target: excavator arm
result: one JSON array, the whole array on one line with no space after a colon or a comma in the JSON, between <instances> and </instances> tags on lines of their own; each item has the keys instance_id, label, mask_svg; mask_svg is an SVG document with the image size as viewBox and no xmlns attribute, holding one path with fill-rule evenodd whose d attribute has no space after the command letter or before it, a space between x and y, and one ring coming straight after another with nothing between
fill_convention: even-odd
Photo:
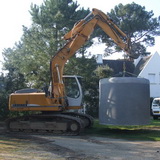
<instances>
[{"instance_id":1,"label":"excavator arm","mask_svg":"<svg viewBox=\"0 0 160 160\"><path fill-rule=\"evenodd\" d=\"M64 100L65 94L64 90L65 92L63 81L62 79L64 66L67 61L71 57L72 57L79 48L87 41L94 30L95 26L99 26L113 41L131 57L134 58L134 54L131 53L130 39L126 36L126 34L121 31L113 22L108 16L101 11L97 9L93 9L91 13L85 18L76 23L72 30L65 35L64 38L67 42L65 46L59 50L51 60L50 66L52 83L51 96L55 98L60 101L61 104L65 104L65 98Z\"/></svg>"}]
</instances>

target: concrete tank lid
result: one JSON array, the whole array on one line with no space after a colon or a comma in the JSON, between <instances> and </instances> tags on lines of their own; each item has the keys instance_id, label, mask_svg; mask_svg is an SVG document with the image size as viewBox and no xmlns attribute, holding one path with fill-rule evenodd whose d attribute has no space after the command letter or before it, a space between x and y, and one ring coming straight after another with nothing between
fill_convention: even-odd
<instances>
[{"instance_id":1,"label":"concrete tank lid","mask_svg":"<svg viewBox=\"0 0 160 160\"><path fill-rule=\"evenodd\" d=\"M100 83L102 84L107 82L108 83L138 83L149 84L149 80L144 78L130 77L111 77L113 78L108 78L100 79Z\"/></svg>"}]
</instances>

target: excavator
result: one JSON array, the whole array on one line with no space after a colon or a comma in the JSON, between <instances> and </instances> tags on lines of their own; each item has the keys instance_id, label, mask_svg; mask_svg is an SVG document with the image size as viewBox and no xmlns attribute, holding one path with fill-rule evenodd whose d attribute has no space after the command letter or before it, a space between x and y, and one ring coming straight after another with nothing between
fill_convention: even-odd
<instances>
[{"instance_id":1,"label":"excavator","mask_svg":"<svg viewBox=\"0 0 160 160\"><path fill-rule=\"evenodd\" d=\"M7 122L7 129L10 131L18 131L41 132L47 132L71 135L76 135L86 128L91 127L93 123L93 119L90 115L79 113L76 111L82 108L82 96L83 98L80 80L81 82L81 77L74 75L64 76L63 73L64 67L66 63L76 52L89 38L96 26L99 26L119 47L127 53L129 57L133 58L137 58L137 52L133 51L132 48L130 38L128 38L126 34L121 31L106 14L99 10L94 8L91 13L81 20L76 23L71 31L64 35L64 39L66 40L66 44L51 58L50 64L51 82L49 87L44 89L44 91L40 91L36 89L23 89L16 91L10 95L9 100L9 111L30 111L38 113L25 116L10 118Z\"/></svg>"}]
</instances>

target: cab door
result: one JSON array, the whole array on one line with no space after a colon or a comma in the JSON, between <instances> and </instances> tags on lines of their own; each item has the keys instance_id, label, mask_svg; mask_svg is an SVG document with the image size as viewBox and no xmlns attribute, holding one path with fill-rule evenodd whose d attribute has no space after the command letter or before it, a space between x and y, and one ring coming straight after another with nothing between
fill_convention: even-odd
<instances>
[{"instance_id":1,"label":"cab door","mask_svg":"<svg viewBox=\"0 0 160 160\"><path fill-rule=\"evenodd\" d=\"M65 86L65 90L67 97L69 106L81 106L82 104L82 97L83 99L82 90L81 84L80 82L82 77L74 75L71 75L67 76L63 76L63 81Z\"/></svg>"}]
</instances>

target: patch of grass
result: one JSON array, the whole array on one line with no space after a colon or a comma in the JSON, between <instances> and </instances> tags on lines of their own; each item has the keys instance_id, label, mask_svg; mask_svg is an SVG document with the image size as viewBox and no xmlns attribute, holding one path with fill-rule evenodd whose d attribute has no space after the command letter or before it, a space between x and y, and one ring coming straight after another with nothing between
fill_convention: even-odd
<instances>
[{"instance_id":1,"label":"patch of grass","mask_svg":"<svg viewBox=\"0 0 160 160\"><path fill-rule=\"evenodd\" d=\"M145 140L160 141L160 120L151 120L151 122L149 125L133 126L124 126L106 125L101 125L98 120L95 120L93 127L87 130L86 130L84 134L89 135L99 136L103 136L113 138L117 138L129 140Z\"/></svg>"}]
</instances>

